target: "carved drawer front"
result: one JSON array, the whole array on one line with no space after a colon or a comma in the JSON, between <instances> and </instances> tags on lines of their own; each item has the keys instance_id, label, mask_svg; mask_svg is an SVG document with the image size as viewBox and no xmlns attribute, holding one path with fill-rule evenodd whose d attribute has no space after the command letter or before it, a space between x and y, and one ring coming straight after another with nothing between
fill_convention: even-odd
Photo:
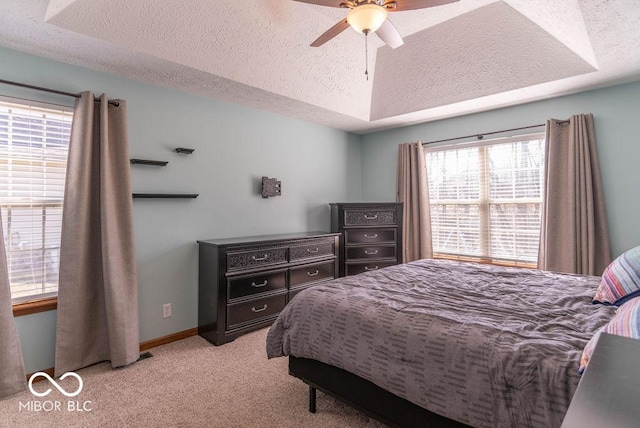
<instances>
[{"instance_id":1,"label":"carved drawer front","mask_svg":"<svg viewBox=\"0 0 640 428\"><path fill-rule=\"evenodd\" d=\"M346 263L346 275L354 275L365 272L377 270L386 267L396 265L396 261L386 261L382 262L378 261L374 261L366 263Z\"/></svg>"},{"instance_id":2,"label":"carved drawer front","mask_svg":"<svg viewBox=\"0 0 640 428\"><path fill-rule=\"evenodd\" d=\"M257 250L234 252L229 252L227 255L227 271L249 268L252 268L287 262L287 247L282 247L280 248L268 248Z\"/></svg>"},{"instance_id":3,"label":"carved drawer front","mask_svg":"<svg viewBox=\"0 0 640 428\"><path fill-rule=\"evenodd\" d=\"M329 262L321 263L292 268L290 272L289 284L291 288L305 284L334 278L335 266L333 261Z\"/></svg>"},{"instance_id":4,"label":"carved drawer front","mask_svg":"<svg viewBox=\"0 0 640 428\"><path fill-rule=\"evenodd\" d=\"M286 289L286 271L270 272L235 278L228 280L228 300L255 295L261 293L269 292Z\"/></svg>"},{"instance_id":5,"label":"carved drawer front","mask_svg":"<svg viewBox=\"0 0 640 428\"><path fill-rule=\"evenodd\" d=\"M247 301L240 303L227 305L227 328L229 329L246 324L259 321L272 316L275 317L278 313L284 309L286 302L286 293L276 295Z\"/></svg>"},{"instance_id":6,"label":"carved drawer front","mask_svg":"<svg viewBox=\"0 0 640 428\"><path fill-rule=\"evenodd\" d=\"M396 243L396 228L392 229L361 229L353 230L347 229L344 231L345 237L345 245L360 244Z\"/></svg>"},{"instance_id":7,"label":"carved drawer front","mask_svg":"<svg viewBox=\"0 0 640 428\"><path fill-rule=\"evenodd\" d=\"M352 210L346 209L344 212L344 223L345 227L350 226L388 225L397 225L396 208L387 208L389 209L380 208L376 209L364 210Z\"/></svg>"},{"instance_id":8,"label":"carved drawer front","mask_svg":"<svg viewBox=\"0 0 640 428\"><path fill-rule=\"evenodd\" d=\"M396 259L396 246L366 246L364 247L346 247L346 259L380 259L389 258Z\"/></svg>"},{"instance_id":9,"label":"carved drawer front","mask_svg":"<svg viewBox=\"0 0 640 428\"><path fill-rule=\"evenodd\" d=\"M290 260L295 261L308 258L312 258L335 254L334 243L334 239L330 240L313 242L302 245L297 245L290 247Z\"/></svg>"}]
</instances>

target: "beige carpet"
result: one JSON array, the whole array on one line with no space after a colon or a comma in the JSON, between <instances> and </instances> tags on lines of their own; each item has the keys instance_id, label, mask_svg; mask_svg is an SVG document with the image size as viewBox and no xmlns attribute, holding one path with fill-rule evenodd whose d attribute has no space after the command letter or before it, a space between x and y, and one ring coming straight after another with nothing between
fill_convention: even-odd
<instances>
[{"instance_id":1,"label":"beige carpet","mask_svg":"<svg viewBox=\"0 0 640 428\"><path fill-rule=\"evenodd\" d=\"M52 391L47 397L37 398L27 391L0 401L0 426L5 427L259 427L382 427L383 425L319 392L316 415L308 412L308 387L299 380L287 374L287 358L266 359L265 344L267 328L243 336L228 344L216 347L197 336L152 349L153 357L142 360L126 368L114 370L106 362L76 372L83 378L84 386L78 397L67 398L46 380L35 384L34 388L38 393L52 387ZM59 382L69 392L77 389L77 380L69 378ZM52 411L35 411L27 406L37 400ZM69 406L75 408L84 406L92 411L70 411ZM59 401L59 410L54 409Z\"/></svg>"}]
</instances>

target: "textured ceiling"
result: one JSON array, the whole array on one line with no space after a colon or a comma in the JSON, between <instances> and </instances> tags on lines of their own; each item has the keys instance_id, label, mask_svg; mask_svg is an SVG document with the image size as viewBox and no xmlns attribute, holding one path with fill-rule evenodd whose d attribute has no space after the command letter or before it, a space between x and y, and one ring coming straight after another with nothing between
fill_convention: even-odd
<instances>
[{"instance_id":1,"label":"textured ceiling","mask_svg":"<svg viewBox=\"0 0 640 428\"><path fill-rule=\"evenodd\" d=\"M389 17L406 42L396 50L386 46L375 36L369 37L369 80L365 80L365 37L349 29L318 49L308 45L324 31L345 17L347 11L286 0L213 0L193 2L167 0L0 0L0 45L25 52L142 81L183 90L353 132L363 133L495 108L640 79L640 0L465 0L429 9L389 13ZM73 89L59 82L56 89Z\"/></svg>"}]
</instances>

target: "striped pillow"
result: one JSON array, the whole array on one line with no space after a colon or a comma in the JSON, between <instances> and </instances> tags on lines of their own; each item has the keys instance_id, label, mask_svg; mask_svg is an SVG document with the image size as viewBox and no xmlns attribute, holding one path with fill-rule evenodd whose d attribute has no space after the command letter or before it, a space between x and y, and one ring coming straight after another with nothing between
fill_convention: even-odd
<instances>
[{"instance_id":1,"label":"striped pillow","mask_svg":"<svg viewBox=\"0 0 640 428\"><path fill-rule=\"evenodd\" d=\"M602 332L606 326L606 325L598 330L591 338L587 343L582 353L579 366L579 371L578 369L579 375L583 373L593 353L593 351Z\"/></svg>"},{"instance_id":2,"label":"striped pillow","mask_svg":"<svg viewBox=\"0 0 640 428\"><path fill-rule=\"evenodd\" d=\"M607 305L613 305L617 306L634 297L640 295L640 246L627 251L618 257L604 270L600 284L593 299L593 303L601 303Z\"/></svg>"},{"instance_id":3,"label":"striped pillow","mask_svg":"<svg viewBox=\"0 0 640 428\"><path fill-rule=\"evenodd\" d=\"M590 359L596 344L601 333L605 333L627 337L635 339L640 339L640 297L629 300L616 310L616 313L612 319L595 333L584 348L580 362L579 372L582 373L587 365Z\"/></svg>"}]
</instances>

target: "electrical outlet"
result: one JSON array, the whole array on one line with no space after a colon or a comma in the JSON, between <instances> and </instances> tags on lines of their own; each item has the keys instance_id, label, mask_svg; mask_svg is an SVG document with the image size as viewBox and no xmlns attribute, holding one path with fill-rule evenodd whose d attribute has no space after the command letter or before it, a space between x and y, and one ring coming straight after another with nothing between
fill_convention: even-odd
<instances>
[{"instance_id":1,"label":"electrical outlet","mask_svg":"<svg viewBox=\"0 0 640 428\"><path fill-rule=\"evenodd\" d=\"M171 317L172 313L171 303L167 303L162 305L162 310L163 318L166 318Z\"/></svg>"}]
</instances>

